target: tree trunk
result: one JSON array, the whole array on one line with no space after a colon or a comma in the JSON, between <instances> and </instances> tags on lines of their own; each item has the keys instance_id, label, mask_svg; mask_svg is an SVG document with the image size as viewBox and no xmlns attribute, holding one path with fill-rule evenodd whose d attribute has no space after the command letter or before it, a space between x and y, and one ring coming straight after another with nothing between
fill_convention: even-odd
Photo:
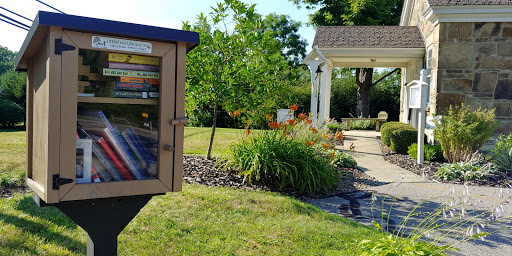
<instances>
[{"instance_id":1,"label":"tree trunk","mask_svg":"<svg viewBox=\"0 0 512 256\"><path fill-rule=\"evenodd\" d=\"M369 109L370 95L370 91L373 85L373 68L356 68L356 82L358 86L357 97L356 116L369 117Z\"/></svg>"},{"instance_id":2,"label":"tree trunk","mask_svg":"<svg viewBox=\"0 0 512 256\"><path fill-rule=\"evenodd\" d=\"M207 156L206 156L208 160L210 160L212 159L211 154L211 152L213 144L214 136L215 134L217 117L218 105L217 101L215 101L214 108L214 113L212 129L210 140L209 147L208 146Z\"/></svg>"}]
</instances>

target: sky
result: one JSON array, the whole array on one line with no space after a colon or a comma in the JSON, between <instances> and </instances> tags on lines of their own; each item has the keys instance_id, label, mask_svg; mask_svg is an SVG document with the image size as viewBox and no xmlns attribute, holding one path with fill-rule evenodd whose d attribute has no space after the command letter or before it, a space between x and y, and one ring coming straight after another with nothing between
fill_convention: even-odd
<instances>
[{"instance_id":1,"label":"sky","mask_svg":"<svg viewBox=\"0 0 512 256\"><path fill-rule=\"evenodd\" d=\"M210 6L214 6L219 0L137 0L42 0L45 3L54 7L67 14L120 21L177 29L181 29L183 20L193 22L197 20L197 16L202 12L208 14L211 10ZM308 23L308 14L314 12L305 8L299 9L292 3L287 0L242 0L242 2L256 4L256 11L263 15L273 13L289 15L292 20ZM39 10L56 12L35 0L0 0L0 6L33 20ZM0 46L4 46L13 51L19 50L26 36L27 31L0 21ZM315 30L304 24L298 33L309 43L308 50L309 53L314 38ZM0 9L0 14L13 18L30 26L31 22L11 14L4 10Z\"/></svg>"}]
</instances>

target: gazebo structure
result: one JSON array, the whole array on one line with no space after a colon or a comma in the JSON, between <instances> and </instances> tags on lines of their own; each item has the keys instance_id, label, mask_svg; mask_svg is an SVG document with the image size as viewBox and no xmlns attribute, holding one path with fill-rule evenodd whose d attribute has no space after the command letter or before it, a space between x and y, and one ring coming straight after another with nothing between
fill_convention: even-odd
<instances>
[{"instance_id":1,"label":"gazebo structure","mask_svg":"<svg viewBox=\"0 0 512 256\"><path fill-rule=\"evenodd\" d=\"M402 68L402 94L407 94L406 85L412 81L420 79L420 70L424 68L425 42L417 26L322 26L317 29L313 45L313 49L306 57L303 62L310 66L312 90L311 97L311 111L313 123L320 125L329 118L332 69L336 67L367 68L383 67ZM402 101L400 120L408 120L408 107L403 105L407 104ZM318 88L320 84L320 95L318 95ZM418 115L411 113L413 117Z\"/></svg>"}]
</instances>

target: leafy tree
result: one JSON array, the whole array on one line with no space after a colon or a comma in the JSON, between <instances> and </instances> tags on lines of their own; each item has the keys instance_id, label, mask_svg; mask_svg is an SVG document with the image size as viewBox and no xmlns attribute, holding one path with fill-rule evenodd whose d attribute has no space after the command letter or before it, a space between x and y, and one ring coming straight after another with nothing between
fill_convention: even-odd
<instances>
[{"instance_id":1,"label":"leafy tree","mask_svg":"<svg viewBox=\"0 0 512 256\"><path fill-rule=\"evenodd\" d=\"M229 111L236 117L243 113L249 126L253 119L263 115L276 103L272 101L276 93L289 79L284 79L290 71L287 61L281 54L281 44L270 35L264 32L261 16L255 12L255 5L247 5L238 0L225 0L213 7L209 18L202 13L198 17L197 22L192 25L187 22L183 23L183 29L199 32L202 43L187 56L187 81L186 108L188 112L197 108L206 109L203 107L213 105L213 122L207 158L211 158L211 154L219 107Z\"/></svg>"},{"instance_id":2,"label":"leafy tree","mask_svg":"<svg viewBox=\"0 0 512 256\"><path fill-rule=\"evenodd\" d=\"M316 12L310 15L310 24L317 26L341 26L364 25L398 25L403 5L403 0L288 0L300 6L304 5L309 9L319 8ZM356 111L357 115L361 115L367 117L369 114L369 102L371 88L377 84L380 80L373 82L373 68L358 68L356 71L356 82L358 86L358 101Z\"/></svg>"},{"instance_id":3,"label":"leafy tree","mask_svg":"<svg viewBox=\"0 0 512 256\"><path fill-rule=\"evenodd\" d=\"M270 36L278 40L282 44L281 48L283 54L289 62L291 67L298 67L302 65L301 61L305 58L306 54L307 41L298 34L298 31L302 24L298 22L291 20L289 16L285 15L279 15L272 13L265 17L262 21L262 25L265 30L265 32L270 34Z\"/></svg>"},{"instance_id":4,"label":"leafy tree","mask_svg":"<svg viewBox=\"0 0 512 256\"><path fill-rule=\"evenodd\" d=\"M25 116L23 108L17 104L11 101L4 99L0 98L0 127L13 127L24 120Z\"/></svg>"},{"instance_id":5,"label":"leafy tree","mask_svg":"<svg viewBox=\"0 0 512 256\"><path fill-rule=\"evenodd\" d=\"M7 71L9 70L13 70L14 68L14 64L13 64L16 54L16 53L9 50L8 48L0 46L0 75L1 75Z\"/></svg>"},{"instance_id":6,"label":"leafy tree","mask_svg":"<svg viewBox=\"0 0 512 256\"><path fill-rule=\"evenodd\" d=\"M21 72L17 72L10 70L0 76L0 86L2 93L0 94L1 98L3 98L13 102L25 108L26 98L26 73Z\"/></svg>"}]
</instances>

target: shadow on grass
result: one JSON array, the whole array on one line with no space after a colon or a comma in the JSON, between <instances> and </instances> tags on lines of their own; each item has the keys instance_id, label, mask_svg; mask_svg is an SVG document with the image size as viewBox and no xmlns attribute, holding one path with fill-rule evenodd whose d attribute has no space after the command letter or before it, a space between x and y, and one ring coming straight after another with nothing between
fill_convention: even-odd
<instances>
[{"instance_id":1,"label":"shadow on grass","mask_svg":"<svg viewBox=\"0 0 512 256\"><path fill-rule=\"evenodd\" d=\"M39 237L44 241L48 243L53 243L60 246L64 247L71 251L83 254L85 252L86 244L76 241L53 230L49 229L46 225L8 214L0 213L0 222L7 223L12 225L16 227L16 229L22 230L24 232L30 233ZM7 246L14 248L18 250L26 246L21 243L23 242L16 240L12 240L4 244ZM25 248L26 250L37 254L33 249L29 248Z\"/></svg>"},{"instance_id":2,"label":"shadow on grass","mask_svg":"<svg viewBox=\"0 0 512 256\"><path fill-rule=\"evenodd\" d=\"M211 133L211 130L204 130L206 131L201 131L195 132L188 134L185 135L184 138L188 138L199 134L207 133Z\"/></svg>"},{"instance_id":3,"label":"shadow on grass","mask_svg":"<svg viewBox=\"0 0 512 256\"><path fill-rule=\"evenodd\" d=\"M16 209L23 212L28 214L34 217L40 218L54 223L57 225L62 226L68 229L73 229L77 227L77 225L63 213L57 208L52 206L44 207L40 207L33 201L32 197L25 197L17 204Z\"/></svg>"}]
</instances>

